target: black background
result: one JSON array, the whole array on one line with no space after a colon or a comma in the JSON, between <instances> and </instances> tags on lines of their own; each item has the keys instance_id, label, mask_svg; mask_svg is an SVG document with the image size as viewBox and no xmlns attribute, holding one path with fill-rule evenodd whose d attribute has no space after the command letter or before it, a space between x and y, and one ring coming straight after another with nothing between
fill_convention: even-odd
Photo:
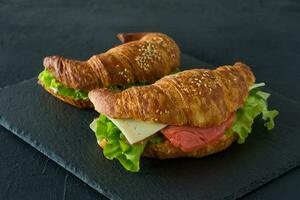
<instances>
[{"instance_id":1,"label":"black background","mask_svg":"<svg viewBox=\"0 0 300 200\"><path fill-rule=\"evenodd\" d=\"M295 1L253 1L249 2L221 1L143 1L91 1L83 3L77 0L69 1L31 1L19 0L17 1L0 1L0 86L12 84L37 75L42 69L41 63L44 56L55 54L81 59L87 59L91 55L105 50L118 43L114 36L117 32L136 31L160 31L171 35L178 43L183 51L202 60L215 65L231 63L237 60L241 60L254 67L257 73L268 70L271 76L257 77L259 81L263 80L267 82L269 87L298 102L300 98L299 82L300 76L299 64L300 42L299 36L300 32L299 20L300 14L300 4ZM100 195L51 161L8 132L1 128L0 141L0 199L63 199L98 199ZM249 195L248 198L279 198L299 196L299 171L295 170L285 176Z\"/></svg>"}]
</instances>

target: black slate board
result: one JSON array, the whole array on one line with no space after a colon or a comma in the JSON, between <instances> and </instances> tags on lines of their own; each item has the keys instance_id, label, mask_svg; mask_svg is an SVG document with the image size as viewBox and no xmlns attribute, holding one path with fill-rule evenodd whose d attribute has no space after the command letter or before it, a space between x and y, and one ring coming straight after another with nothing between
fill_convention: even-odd
<instances>
[{"instance_id":1,"label":"black slate board","mask_svg":"<svg viewBox=\"0 0 300 200\"><path fill-rule=\"evenodd\" d=\"M275 105L280 111L280 116L277 121L277 126L270 134L264 129L261 121L257 121L252 134L245 144L241 145L234 144L227 151L202 159L182 159L161 161L150 159L143 159L140 173L134 174L126 172L117 162L112 162L105 159L98 147L93 133L89 130L88 125L97 115L95 111L80 110L63 103L52 97L36 84L36 79L32 79L0 90L0 124L8 129L91 186L111 199L141 199L145 197L149 199L220 199L224 198L229 199L239 197L291 169L299 165L300 160L298 140L300 141L298 117L300 112L300 106L297 102L288 99L274 91L270 102L271 106ZM183 61L187 66L202 66L195 60L184 56Z\"/></svg>"}]
</instances>

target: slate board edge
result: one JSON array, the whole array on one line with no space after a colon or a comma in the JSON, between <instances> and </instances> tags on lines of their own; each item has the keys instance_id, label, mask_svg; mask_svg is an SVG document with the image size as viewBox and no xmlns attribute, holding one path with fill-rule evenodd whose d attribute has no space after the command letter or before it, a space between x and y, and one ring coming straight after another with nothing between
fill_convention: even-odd
<instances>
[{"instance_id":1,"label":"slate board edge","mask_svg":"<svg viewBox=\"0 0 300 200\"><path fill-rule=\"evenodd\" d=\"M35 80L39 80L37 78L37 76L33 76L35 77L32 77L28 79L23 80L19 82L14 83L7 85L2 86L4 87L0 87L0 90L2 90L13 87L14 86L21 85L31 81L32 80L37 79Z\"/></svg>"},{"instance_id":2,"label":"slate board edge","mask_svg":"<svg viewBox=\"0 0 300 200\"><path fill-rule=\"evenodd\" d=\"M106 187L104 186L103 186L99 183L96 184L95 181L88 178L74 167L70 164L64 161L64 159L54 153L50 154L47 152L47 148L43 147L42 149L41 146L37 141L32 140L25 135L23 131L19 131L19 129L10 125L9 123L4 117L0 116L0 125L2 126L9 131L37 150L50 159L66 170L71 173L79 179L81 180L95 190L109 199L116 200L121 200L121 198L115 194L112 194L109 190L103 189ZM20 83L21 84L24 82Z\"/></svg>"}]
</instances>

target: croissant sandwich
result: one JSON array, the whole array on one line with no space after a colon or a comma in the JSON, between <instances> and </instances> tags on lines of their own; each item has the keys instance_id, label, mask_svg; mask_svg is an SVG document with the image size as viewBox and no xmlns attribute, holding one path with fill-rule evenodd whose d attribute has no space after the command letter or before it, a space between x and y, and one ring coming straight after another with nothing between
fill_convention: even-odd
<instances>
[{"instance_id":1,"label":"croissant sandwich","mask_svg":"<svg viewBox=\"0 0 300 200\"><path fill-rule=\"evenodd\" d=\"M274 128L274 119L279 112L275 110L269 111L267 101L269 94L259 90L265 83L255 84L255 78L250 68L242 63L236 63L232 66L221 66L214 70L202 69L188 70L164 77L153 84L146 86L132 87L122 91L114 91L107 89L96 89L89 92L89 97L96 110L100 113L100 117L94 120L89 127L95 132L98 143L103 149L104 156L109 159L116 159L128 170L134 172L139 171L139 164L141 156L163 159L183 157L202 157L222 151L232 144L236 139L238 143L243 143L251 131L254 118L260 115L266 121L265 126L269 129Z\"/></svg>"},{"instance_id":2,"label":"croissant sandwich","mask_svg":"<svg viewBox=\"0 0 300 200\"><path fill-rule=\"evenodd\" d=\"M45 57L43 64L45 69L38 77L38 83L43 86L45 90L61 100L80 108L88 108L93 106L88 97L88 92L96 88L128 88L128 86L149 84L166 75L178 70L180 62L180 51L176 43L171 38L164 34L160 33L125 33L116 35L124 44L118 46L98 55L95 55L86 61L80 61L68 59L58 56Z\"/></svg>"}]
</instances>

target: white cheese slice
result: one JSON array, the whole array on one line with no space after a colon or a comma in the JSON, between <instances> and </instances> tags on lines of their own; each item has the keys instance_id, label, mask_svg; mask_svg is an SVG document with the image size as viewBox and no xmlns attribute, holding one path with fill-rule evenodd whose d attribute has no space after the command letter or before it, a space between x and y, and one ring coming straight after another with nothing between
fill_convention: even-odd
<instances>
[{"instance_id":1,"label":"white cheese slice","mask_svg":"<svg viewBox=\"0 0 300 200\"><path fill-rule=\"evenodd\" d=\"M109 118L121 131L124 135L130 144L132 144L140 141L154 134L160 130L167 126L168 125L158 123L148 122L130 119L115 119Z\"/></svg>"}]
</instances>

